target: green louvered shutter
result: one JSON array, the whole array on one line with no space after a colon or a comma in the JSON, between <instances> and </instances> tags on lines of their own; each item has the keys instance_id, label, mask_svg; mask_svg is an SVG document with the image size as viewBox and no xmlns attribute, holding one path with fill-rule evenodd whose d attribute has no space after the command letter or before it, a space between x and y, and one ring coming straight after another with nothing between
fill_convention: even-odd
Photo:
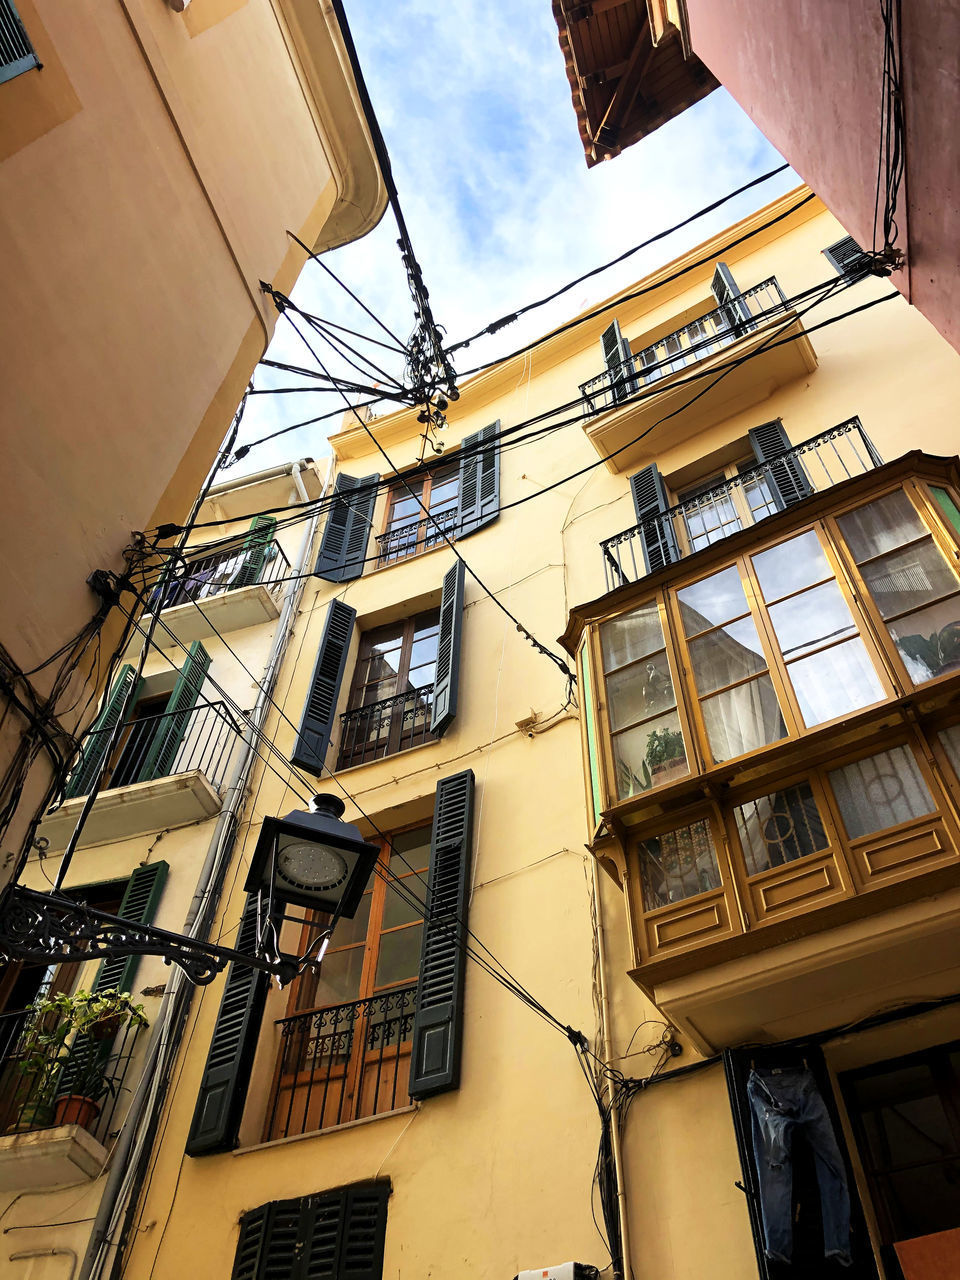
<instances>
[{"instance_id":1,"label":"green louvered shutter","mask_svg":"<svg viewBox=\"0 0 960 1280\"><path fill-rule=\"evenodd\" d=\"M802 464L797 457L777 462L776 458L793 448L780 420L775 420L748 431L749 440L759 463L772 463L764 473L770 486L775 501L781 509L808 497L813 490Z\"/></svg>"},{"instance_id":2,"label":"green louvered shutter","mask_svg":"<svg viewBox=\"0 0 960 1280\"><path fill-rule=\"evenodd\" d=\"M461 539L495 521L499 514L500 453L498 439L501 425L498 421L464 438L461 445L462 453L460 461L456 538Z\"/></svg>"},{"instance_id":3,"label":"green louvered shutter","mask_svg":"<svg viewBox=\"0 0 960 1280\"><path fill-rule=\"evenodd\" d=\"M187 1154L193 1156L231 1149L235 1147L269 984L269 974L233 962L229 969L214 1030L186 1148ZM248 898L235 946L238 951L252 953L256 944L257 898L254 894Z\"/></svg>"},{"instance_id":4,"label":"green louvered shutter","mask_svg":"<svg viewBox=\"0 0 960 1280\"><path fill-rule=\"evenodd\" d=\"M723 311L733 329L740 332L750 325L751 319L749 307L743 298L740 290L728 266L723 261L717 261L711 290L719 306Z\"/></svg>"},{"instance_id":5,"label":"green louvered shutter","mask_svg":"<svg viewBox=\"0 0 960 1280\"><path fill-rule=\"evenodd\" d=\"M276 518L272 516L258 515L253 520L243 544L244 561L230 585L230 589L236 589L254 584L259 581L264 569L275 532L277 523Z\"/></svg>"},{"instance_id":6,"label":"green louvered shutter","mask_svg":"<svg viewBox=\"0 0 960 1280\"><path fill-rule=\"evenodd\" d=\"M362 575L376 500L379 474L361 478L340 474L336 481L334 501L329 512L314 572L316 576L335 582L352 581Z\"/></svg>"},{"instance_id":7,"label":"green louvered shutter","mask_svg":"<svg viewBox=\"0 0 960 1280\"><path fill-rule=\"evenodd\" d=\"M466 933L467 890L473 833L474 774L468 770L442 779L437 783L426 900L427 912L423 930L417 1000L412 1040L409 1095L418 1099L458 1087L461 1054Z\"/></svg>"},{"instance_id":8,"label":"green louvered shutter","mask_svg":"<svg viewBox=\"0 0 960 1280\"><path fill-rule=\"evenodd\" d=\"M195 641L190 647L186 660L165 708L163 716L157 719L153 737L136 780L141 782L169 776L173 769L177 755L188 730L191 714L199 699L211 659L200 641Z\"/></svg>"},{"instance_id":9,"label":"green louvered shutter","mask_svg":"<svg viewBox=\"0 0 960 1280\"><path fill-rule=\"evenodd\" d=\"M262 1266L267 1257L270 1244L270 1226L274 1204L265 1204L244 1214L240 1220L239 1238L230 1280L259 1280L262 1274Z\"/></svg>"},{"instance_id":10,"label":"green louvered shutter","mask_svg":"<svg viewBox=\"0 0 960 1280\"><path fill-rule=\"evenodd\" d=\"M455 719L457 710L461 647L464 607L464 588L465 570L463 561L458 560L444 576L440 610L437 658L435 672L433 701L431 712L430 732L441 737Z\"/></svg>"},{"instance_id":11,"label":"green louvered shutter","mask_svg":"<svg viewBox=\"0 0 960 1280\"><path fill-rule=\"evenodd\" d=\"M652 464L629 477L637 522L641 529L640 538L646 562L647 573L652 573L681 558L672 520L665 515L670 505L662 477L656 465Z\"/></svg>"},{"instance_id":12,"label":"green louvered shutter","mask_svg":"<svg viewBox=\"0 0 960 1280\"><path fill-rule=\"evenodd\" d=\"M333 600L329 607L291 761L297 767L317 776L323 772L325 755L331 739L337 703L356 617L356 610L339 600Z\"/></svg>"},{"instance_id":13,"label":"green louvered shutter","mask_svg":"<svg viewBox=\"0 0 960 1280\"><path fill-rule=\"evenodd\" d=\"M111 735L126 707L132 706L136 686L138 682L134 667L125 663L119 671L112 690L100 713L85 737L82 747L80 757L67 782L64 795L67 799L87 795L104 762Z\"/></svg>"},{"instance_id":14,"label":"green louvered shutter","mask_svg":"<svg viewBox=\"0 0 960 1280\"><path fill-rule=\"evenodd\" d=\"M601 336L601 342L604 360L608 370L609 383L613 402L619 403L635 393L639 386L629 342L622 336L618 320L614 319Z\"/></svg>"}]
</instances>

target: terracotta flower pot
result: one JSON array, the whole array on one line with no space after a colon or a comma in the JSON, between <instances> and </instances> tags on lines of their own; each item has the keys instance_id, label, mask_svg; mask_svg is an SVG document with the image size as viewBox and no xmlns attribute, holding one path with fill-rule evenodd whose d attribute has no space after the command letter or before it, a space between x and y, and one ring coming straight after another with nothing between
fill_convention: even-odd
<instances>
[{"instance_id":1,"label":"terracotta flower pot","mask_svg":"<svg viewBox=\"0 0 960 1280\"><path fill-rule=\"evenodd\" d=\"M53 1107L47 1102L26 1102L18 1112L14 1121L7 1126L5 1132L9 1134L32 1131L49 1127L54 1123L54 1114Z\"/></svg>"},{"instance_id":2,"label":"terracotta flower pot","mask_svg":"<svg viewBox=\"0 0 960 1280\"><path fill-rule=\"evenodd\" d=\"M56 1099L54 1117L56 1125L75 1124L89 1130L100 1113L100 1105L90 1098L76 1094L69 1094Z\"/></svg>"},{"instance_id":3,"label":"terracotta flower pot","mask_svg":"<svg viewBox=\"0 0 960 1280\"><path fill-rule=\"evenodd\" d=\"M120 1030L123 1014L117 1013L100 1019L91 1025L89 1032L92 1039L100 1042L113 1039Z\"/></svg>"}]
</instances>

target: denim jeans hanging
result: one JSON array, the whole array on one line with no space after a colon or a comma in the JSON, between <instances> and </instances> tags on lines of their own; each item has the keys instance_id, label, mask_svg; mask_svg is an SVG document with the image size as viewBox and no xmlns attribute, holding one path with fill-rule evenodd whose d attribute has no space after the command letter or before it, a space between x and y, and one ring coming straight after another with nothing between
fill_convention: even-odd
<instances>
[{"instance_id":1,"label":"denim jeans hanging","mask_svg":"<svg viewBox=\"0 0 960 1280\"><path fill-rule=\"evenodd\" d=\"M795 1132L801 1129L814 1158L821 1203L825 1256L850 1266L850 1201L844 1165L830 1118L811 1071L805 1068L779 1070L759 1068L751 1070L746 1087L752 1115L753 1148L759 1183L765 1250L769 1259L789 1263L792 1259L793 1238L792 1223L793 1180L792 1146Z\"/></svg>"}]
</instances>

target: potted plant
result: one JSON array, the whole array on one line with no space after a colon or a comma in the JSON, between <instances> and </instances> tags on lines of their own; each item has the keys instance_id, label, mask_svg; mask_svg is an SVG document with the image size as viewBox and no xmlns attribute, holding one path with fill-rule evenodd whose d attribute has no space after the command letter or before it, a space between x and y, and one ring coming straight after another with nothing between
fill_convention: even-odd
<instances>
[{"instance_id":1,"label":"potted plant","mask_svg":"<svg viewBox=\"0 0 960 1280\"><path fill-rule=\"evenodd\" d=\"M133 1003L129 993L113 989L99 992L76 991L37 999L31 1007L31 1019L21 1047L21 1072L33 1082L31 1094L52 1116L53 1124L77 1124L88 1129L99 1114L102 1099L115 1093L115 1082L107 1071L110 1043L122 1028L148 1026L142 1005Z\"/></svg>"},{"instance_id":2,"label":"potted plant","mask_svg":"<svg viewBox=\"0 0 960 1280\"><path fill-rule=\"evenodd\" d=\"M645 755L651 774L651 785L656 786L666 781L670 775L685 770L685 750L681 731L662 728L653 731L648 736Z\"/></svg>"}]
</instances>

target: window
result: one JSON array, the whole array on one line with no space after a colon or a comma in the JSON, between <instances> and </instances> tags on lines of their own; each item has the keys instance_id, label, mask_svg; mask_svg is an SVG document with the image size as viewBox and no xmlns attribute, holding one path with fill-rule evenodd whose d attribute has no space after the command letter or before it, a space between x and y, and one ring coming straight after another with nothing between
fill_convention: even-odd
<instances>
[{"instance_id":1,"label":"window","mask_svg":"<svg viewBox=\"0 0 960 1280\"><path fill-rule=\"evenodd\" d=\"M678 493L677 499L691 553L720 540L779 510L769 476L758 470L756 459L749 459L727 467L722 473L710 477Z\"/></svg>"},{"instance_id":2,"label":"window","mask_svg":"<svg viewBox=\"0 0 960 1280\"><path fill-rule=\"evenodd\" d=\"M453 462L435 471L393 487L388 494L388 508L383 532L377 539L379 547L379 564L385 564L414 555L444 543L441 531L451 538L456 537L460 463ZM424 506L430 514L429 520L424 513Z\"/></svg>"},{"instance_id":3,"label":"window","mask_svg":"<svg viewBox=\"0 0 960 1280\"><path fill-rule=\"evenodd\" d=\"M318 973L309 970L292 985L287 1016L281 1026L281 1047L263 1139L267 1140L317 1130L408 1105L411 1043L423 931L422 908L429 860L431 831L428 825L394 835L382 843L378 866L354 919L340 921ZM316 915L303 927L300 954L327 921Z\"/></svg>"},{"instance_id":4,"label":"window","mask_svg":"<svg viewBox=\"0 0 960 1280\"><path fill-rule=\"evenodd\" d=\"M382 1275L388 1199L391 1189L388 1179L350 1185L298 1199L269 1202L241 1216L240 1231L231 1280L378 1280Z\"/></svg>"},{"instance_id":5,"label":"window","mask_svg":"<svg viewBox=\"0 0 960 1280\"><path fill-rule=\"evenodd\" d=\"M848 836L853 840L935 812L936 805L912 752L906 746L899 746L831 772L829 776Z\"/></svg>"},{"instance_id":6,"label":"window","mask_svg":"<svg viewBox=\"0 0 960 1280\"><path fill-rule=\"evenodd\" d=\"M20 18L13 0L0 0L0 84L32 68L39 68L40 64Z\"/></svg>"},{"instance_id":7,"label":"window","mask_svg":"<svg viewBox=\"0 0 960 1280\"><path fill-rule=\"evenodd\" d=\"M646 910L651 911L719 887L721 883L716 854L709 825L704 819L695 823L640 842L639 847L643 903Z\"/></svg>"},{"instance_id":8,"label":"window","mask_svg":"<svg viewBox=\"0 0 960 1280\"><path fill-rule=\"evenodd\" d=\"M829 842L818 804L808 781L801 782L737 806L734 811L747 874L753 876L829 847Z\"/></svg>"}]
</instances>

